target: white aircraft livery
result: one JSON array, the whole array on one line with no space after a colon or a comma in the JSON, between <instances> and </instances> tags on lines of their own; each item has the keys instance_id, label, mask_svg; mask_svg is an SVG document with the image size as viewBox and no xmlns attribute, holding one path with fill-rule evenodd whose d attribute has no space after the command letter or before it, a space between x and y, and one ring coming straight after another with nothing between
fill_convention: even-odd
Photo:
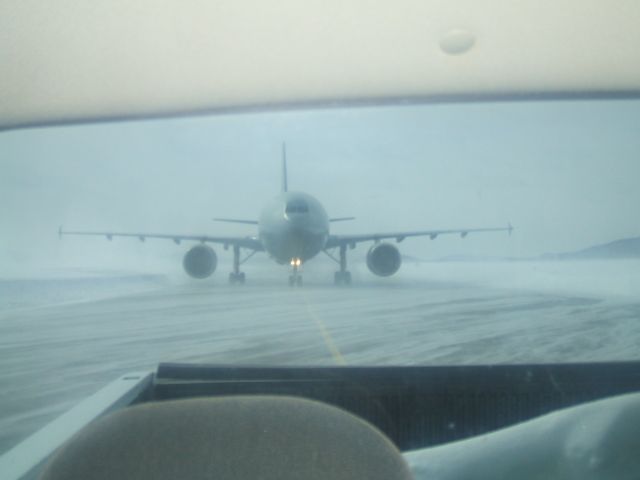
<instances>
[{"instance_id":1,"label":"white aircraft livery","mask_svg":"<svg viewBox=\"0 0 640 480\"><path fill-rule=\"evenodd\" d=\"M277 263L291 265L292 269L289 278L289 285L302 285L302 278L299 271L300 266L323 251L340 266L334 277L335 284L351 284L351 275L347 268L347 248L354 249L357 243L374 242L367 253L366 262L369 269L373 274L385 277L395 274L401 266L401 254L394 244L381 240L394 240L398 243L408 237L419 236L429 236L432 240L443 234L458 234L463 238L472 232L488 232L507 231L510 235L513 228L509 223L507 227L437 230L426 230L399 232L334 235L330 234L330 223L340 221L353 220L353 217L330 218L320 202L310 194L288 191L285 149L283 145L282 193L268 203L262 211L257 221L225 218L214 218L218 221L257 225L257 235L244 237L232 236L100 232L92 231L65 231L60 226L59 235L76 235L105 236L109 241L114 237L138 237L142 242L147 238L172 239L177 245L183 240L201 242L186 253L183 260L183 266L187 274L194 278L203 279L209 277L217 268L217 254L207 243L223 244L224 249L233 248L233 270L229 275L229 282L243 284L246 276L239 267L257 252L265 252ZM241 260L241 248L249 253ZM330 252L337 248L339 253L337 258Z\"/></svg>"}]
</instances>

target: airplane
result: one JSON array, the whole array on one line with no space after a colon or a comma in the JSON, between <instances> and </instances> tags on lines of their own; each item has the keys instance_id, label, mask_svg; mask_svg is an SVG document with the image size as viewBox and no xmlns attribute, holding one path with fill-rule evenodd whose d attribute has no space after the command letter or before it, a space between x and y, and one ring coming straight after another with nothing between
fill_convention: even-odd
<instances>
[{"instance_id":1,"label":"airplane","mask_svg":"<svg viewBox=\"0 0 640 480\"><path fill-rule=\"evenodd\" d=\"M265 251L277 264L289 264L293 268L289 277L289 286L302 286L301 266L322 251L339 265L339 270L334 275L334 284L339 285L351 284L351 274L347 269L347 248L354 249L357 243L374 242L366 256L366 262L370 271L377 276L387 277L396 273L401 265L401 255L396 245L382 240L395 240L398 244L408 237L427 236L432 240L444 234L458 234L464 239L469 233L506 231L511 235L513 228L510 222L507 227L489 228L473 228L336 235L330 234L330 224L334 222L353 220L354 217L329 217L321 203L314 197L306 193L288 190L286 148L283 143L282 152L282 192L263 207L258 221L228 218L214 218L215 221L256 225L258 229L257 235L241 237L237 236L188 235L174 234L97 232L93 231L64 231L60 226L58 235L72 235L105 236L109 241L114 237L137 237L143 242L148 238L169 239L179 244L184 240L201 242L186 253L183 259L183 267L188 275L197 279L204 279L213 274L217 266L217 254L207 243L222 244L225 250L233 247L233 270L229 275L229 283L234 284L245 284L246 275L239 268L256 253ZM250 252L245 258L241 259L241 248ZM337 259L330 251L337 248L339 253Z\"/></svg>"}]
</instances>

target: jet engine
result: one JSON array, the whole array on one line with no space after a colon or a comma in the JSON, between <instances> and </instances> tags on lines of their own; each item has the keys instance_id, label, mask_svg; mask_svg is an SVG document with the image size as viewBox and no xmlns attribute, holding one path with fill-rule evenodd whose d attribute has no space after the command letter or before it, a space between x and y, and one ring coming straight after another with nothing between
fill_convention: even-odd
<instances>
[{"instance_id":1,"label":"jet engine","mask_svg":"<svg viewBox=\"0 0 640 480\"><path fill-rule=\"evenodd\" d=\"M183 267L187 274L193 278L202 279L209 277L215 270L217 265L217 256L214 250L209 246L200 244L190 249L185 255L183 261Z\"/></svg>"},{"instance_id":2,"label":"jet engine","mask_svg":"<svg viewBox=\"0 0 640 480\"><path fill-rule=\"evenodd\" d=\"M385 277L392 275L397 272L401 265L401 258L399 250L393 245L389 243L379 243L372 246L368 251L366 259L367 265L370 271L376 275Z\"/></svg>"}]
</instances>

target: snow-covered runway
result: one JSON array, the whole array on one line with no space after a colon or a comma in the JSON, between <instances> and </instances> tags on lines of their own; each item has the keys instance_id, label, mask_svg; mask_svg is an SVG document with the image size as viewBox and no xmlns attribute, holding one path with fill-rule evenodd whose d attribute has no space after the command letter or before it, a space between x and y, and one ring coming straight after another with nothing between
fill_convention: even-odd
<instances>
[{"instance_id":1,"label":"snow-covered runway","mask_svg":"<svg viewBox=\"0 0 640 480\"><path fill-rule=\"evenodd\" d=\"M242 287L226 285L224 273L202 283L179 278L116 279L75 295L69 292L87 281L51 279L37 285L23 280L22 290L55 288L60 293L5 307L0 312L0 454L114 378L128 371L152 370L161 361L271 365L385 365L558 362L625 360L640 358L640 298L633 295L638 264L585 262L581 263L489 263L406 265L396 278L378 279L355 267L353 286L338 289L328 282L330 275L321 269L306 273L304 288L286 287L284 272L270 269L251 271L248 284ZM16 282L4 281L3 301L16 297ZM595 271L591 281L581 272Z\"/></svg>"}]
</instances>

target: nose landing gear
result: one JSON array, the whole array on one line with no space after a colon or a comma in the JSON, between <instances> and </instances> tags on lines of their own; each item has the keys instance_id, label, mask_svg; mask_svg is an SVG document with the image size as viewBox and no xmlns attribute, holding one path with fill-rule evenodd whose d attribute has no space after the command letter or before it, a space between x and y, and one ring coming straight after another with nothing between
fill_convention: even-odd
<instances>
[{"instance_id":1,"label":"nose landing gear","mask_svg":"<svg viewBox=\"0 0 640 480\"><path fill-rule=\"evenodd\" d=\"M299 268L302 262L300 258L293 258L290 262L292 269L292 273L289 277L289 286L302 286L302 277L299 272Z\"/></svg>"}]
</instances>

